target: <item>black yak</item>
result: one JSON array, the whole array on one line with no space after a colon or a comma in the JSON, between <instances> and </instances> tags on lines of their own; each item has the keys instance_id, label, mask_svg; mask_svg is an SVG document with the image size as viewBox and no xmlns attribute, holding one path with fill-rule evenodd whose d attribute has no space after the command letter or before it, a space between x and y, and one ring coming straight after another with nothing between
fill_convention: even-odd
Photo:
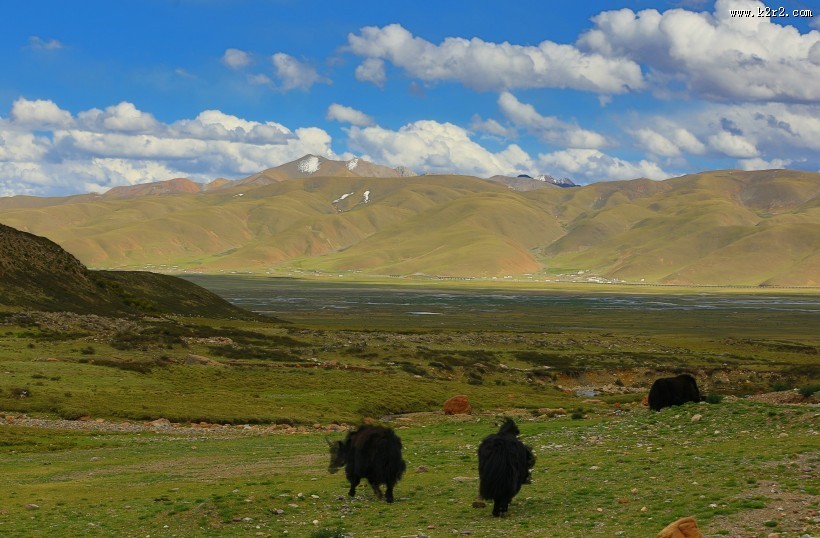
<instances>
[{"instance_id":1,"label":"black yak","mask_svg":"<svg viewBox=\"0 0 820 538\"><path fill-rule=\"evenodd\" d=\"M681 405L687 402L698 402L702 400L697 385L696 380L690 374L682 374L675 377L663 378L659 378L653 383L648 396L648 402L650 409L657 411L663 408L677 405Z\"/></svg>"},{"instance_id":2,"label":"black yak","mask_svg":"<svg viewBox=\"0 0 820 538\"><path fill-rule=\"evenodd\" d=\"M497 517L506 513L510 502L520 489L521 485L530 482L530 469L535 465L535 458L530 447L521 442L517 437L520 433L518 428L512 419L507 418L501 426L498 433L487 436L481 443L478 449L479 471L479 491L481 498L493 501L493 516Z\"/></svg>"},{"instance_id":3,"label":"black yak","mask_svg":"<svg viewBox=\"0 0 820 538\"><path fill-rule=\"evenodd\" d=\"M356 430L348 433L344 441L329 442L331 458L328 471L334 473L344 466L346 477L350 484L349 495L353 498L357 486L363 478L367 480L376 495L379 499L384 498L379 485L386 484L385 500L389 503L394 502L393 489L405 471L406 465L401 455L402 446L400 438L389 428L371 425L362 425Z\"/></svg>"}]
</instances>

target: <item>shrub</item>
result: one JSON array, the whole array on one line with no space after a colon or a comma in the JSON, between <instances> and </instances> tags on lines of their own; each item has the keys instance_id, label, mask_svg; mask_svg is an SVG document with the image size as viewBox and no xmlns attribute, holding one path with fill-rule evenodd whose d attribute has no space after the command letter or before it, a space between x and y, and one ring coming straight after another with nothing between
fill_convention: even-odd
<instances>
[{"instance_id":1,"label":"shrub","mask_svg":"<svg viewBox=\"0 0 820 538\"><path fill-rule=\"evenodd\" d=\"M780 381L773 382L771 386L771 390L775 392L779 392L789 390L793 387L787 382L782 380Z\"/></svg>"},{"instance_id":2,"label":"shrub","mask_svg":"<svg viewBox=\"0 0 820 538\"><path fill-rule=\"evenodd\" d=\"M711 394L707 394L704 398L704 401L710 404L717 404L721 403L724 397L724 396L719 394L713 393L709 393Z\"/></svg>"},{"instance_id":3,"label":"shrub","mask_svg":"<svg viewBox=\"0 0 820 538\"><path fill-rule=\"evenodd\" d=\"M808 398L815 394L815 393L820 391L820 383L816 383L808 385L799 388L798 391L804 397Z\"/></svg>"},{"instance_id":4,"label":"shrub","mask_svg":"<svg viewBox=\"0 0 820 538\"><path fill-rule=\"evenodd\" d=\"M584 415L582 411L578 410L574 411L573 411L571 415L570 414L572 420L580 420L584 418Z\"/></svg>"},{"instance_id":5,"label":"shrub","mask_svg":"<svg viewBox=\"0 0 820 538\"><path fill-rule=\"evenodd\" d=\"M80 350L80 353L84 355L92 355L96 353L96 351L94 347L90 345Z\"/></svg>"}]
</instances>

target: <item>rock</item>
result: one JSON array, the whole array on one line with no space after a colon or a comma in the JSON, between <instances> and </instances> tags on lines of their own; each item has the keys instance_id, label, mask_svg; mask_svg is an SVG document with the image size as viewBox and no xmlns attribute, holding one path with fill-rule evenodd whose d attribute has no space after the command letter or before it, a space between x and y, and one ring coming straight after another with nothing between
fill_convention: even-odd
<instances>
[{"instance_id":1,"label":"rock","mask_svg":"<svg viewBox=\"0 0 820 538\"><path fill-rule=\"evenodd\" d=\"M424 473L428 472L428 468L425 466L420 466L416 468L416 472L419 473Z\"/></svg>"},{"instance_id":2,"label":"rock","mask_svg":"<svg viewBox=\"0 0 820 538\"><path fill-rule=\"evenodd\" d=\"M40 506L36 504L32 503L26 505L26 509L31 510L39 510L40 508Z\"/></svg>"},{"instance_id":3,"label":"rock","mask_svg":"<svg viewBox=\"0 0 820 538\"><path fill-rule=\"evenodd\" d=\"M153 421L148 422L146 425L153 427L160 428L171 428L171 423L168 419L164 418L160 418Z\"/></svg>"},{"instance_id":4,"label":"rock","mask_svg":"<svg viewBox=\"0 0 820 538\"><path fill-rule=\"evenodd\" d=\"M648 396L648 394L644 396L641 401L641 405L648 407L649 403Z\"/></svg>"},{"instance_id":5,"label":"rock","mask_svg":"<svg viewBox=\"0 0 820 538\"><path fill-rule=\"evenodd\" d=\"M471 414L472 410L469 399L466 395L456 395L447 400L444 404L443 408L445 415L467 414Z\"/></svg>"},{"instance_id":6,"label":"rock","mask_svg":"<svg viewBox=\"0 0 820 538\"><path fill-rule=\"evenodd\" d=\"M657 534L657 538L704 538L693 517L684 517L670 524Z\"/></svg>"},{"instance_id":7,"label":"rock","mask_svg":"<svg viewBox=\"0 0 820 538\"><path fill-rule=\"evenodd\" d=\"M484 508L486 507L486 503L483 501L479 500L472 502L472 507L475 508Z\"/></svg>"},{"instance_id":8,"label":"rock","mask_svg":"<svg viewBox=\"0 0 820 538\"><path fill-rule=\"evenodd\" d=\"M691 417L691 421L693 422L697 422L701 420L702 419L702 415L700 414L696 414Z\"/></svg>"}]
</instances>

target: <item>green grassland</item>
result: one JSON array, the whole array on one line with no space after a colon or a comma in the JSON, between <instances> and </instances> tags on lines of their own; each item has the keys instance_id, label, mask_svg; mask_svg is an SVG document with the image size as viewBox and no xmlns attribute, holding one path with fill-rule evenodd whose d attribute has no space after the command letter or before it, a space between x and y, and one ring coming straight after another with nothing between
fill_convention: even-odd
<instances>
[{"instance_id":1,"label":"green grassland","mask_svg":"<svg viewBox=\"0 0 820 538\"><path fill-rule=\"evenodd\" d=\"M11 536L61 535L184 536L443 536L469 532L476 536L651 536L676 518L694 514L707 536L757 537L780 531L784 537L817 533L818 492L817 407L770 405L728 397L818 384L820 336L816 311L792 305L770 310L747 308L639 311L590 307L591 288L579 286L527 291L525 283L501 283L487 293L550 294L567 299L549 308L514 300L506 311L481 311L477 282L456 282L431 290L427 281L386 288L385 282L332 282L193 277L221 295L248 300L261 295L312 297L318 306L331 294L342 294L359 307L343 310L287 306L272 319L214 319L173 315L118 318L74 314L9 311L0 314L0 418L0 455L0 534ZM395 426L403 440L408 469L392 506L375 500L366 487L348 500L343 475L328 475L326 435L336 438L368 416ZM524 487L504 521L492 519L489 508L472 508L476 495L476 446L502 415L515 416L538 458L533 484ZM694 372L704 393L727 397L719 404L694 404L654 413L637 404L655 377L681 371ZM416 304L369 305L368 293L446 292L459 306L446 316L407 316ZM444 417L441 403L454 394L468 395L475 411L472 416ZM116 424L140 425L161 417L182 425L204 422L222 427L116 430ZM31 427L31 423L67 427L53 419L67 419L80 430ZM575 390L615 386L590 400ZM655 300L668 300L669 289L646 289ZM767 297L737 289L725 299ZM635 289L624 287L614 296L625 297Z\"/></svg>"},{"instance_id":2,"label":"green grassland","mask_svg":"<svg viewBox=\"0 0 820 538\"><path fill-rule=\"evenodd\" d=\"M780 531L784 537L817 532L818 487L817 416L813 409L738 403L692 405L655 413L644 410L594 412L579 420L518 417L524 440L532 446L538 459L531 481L513 501L508 518L492 519L489 508L472 508L477 493L476 446L496 426L493 416L458 418L418 417L394 424L403 441L408 470L396 489L397 500L392 506L378 500L363 486L353 500L347 497L344 476L327 474L327 447L321 434L121 434L43 430L6 426L0 428L0 487L4 500L0 516L0 530L5 536L68 535L111 536L341 536L441 536L470 534L474 536L652 536L668 523L682 516L694 515L707 536L757 537ZM693 423L695 413L704 418Z\"/></svg>"}]
</instances>

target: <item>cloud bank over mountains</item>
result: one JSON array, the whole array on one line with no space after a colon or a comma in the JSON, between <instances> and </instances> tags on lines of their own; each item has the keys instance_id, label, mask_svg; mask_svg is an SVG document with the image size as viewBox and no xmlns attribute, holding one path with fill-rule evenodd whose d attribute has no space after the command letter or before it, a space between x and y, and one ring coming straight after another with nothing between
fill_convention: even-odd
<instances>
[{"instance_id":1,"label":"cloud bank over mountains","mask_svg":"<svg viewBox=\"0 0 820 538\"><path fill-rule=\"evenodd\" d=\"M201 182L220 177L237 178L310 154L336 158L361 157L391 166L407 166L419 172L468 174L480 176L548 173L582 183L643 177L658 179L714 167L753 169L787 166L820 170L820 30L804 30L763 17L732 17L733 10L757 12L766 6L752 0L719 0L710 9L615 9L596 13L568 43L522 36L520 43L454 35L431 39L401 23L362 25L335 44L324 59L231 45L212 58L212 71L177 68L192 77L219 79L225 88L241 88L237 101L265 91L298 106L310 120L282 120L282 107L274 107L255 120L224 112L215 107L195 111L187 117L164 121L125 98L89 108L66 110L57 98L18 95L7 110L0 110L0 194L61 195L184 176ZM20 45L21 53L55 60L73 47L64 38L33 35ZM439 112L408 118L401 115L402 103L434 103L450 99L453 114ZM562 105L562 95L576 103L596 103L593 111ZM390 109L376 107L375 98L396 104Z\"/></svg>"}]
</instances>

